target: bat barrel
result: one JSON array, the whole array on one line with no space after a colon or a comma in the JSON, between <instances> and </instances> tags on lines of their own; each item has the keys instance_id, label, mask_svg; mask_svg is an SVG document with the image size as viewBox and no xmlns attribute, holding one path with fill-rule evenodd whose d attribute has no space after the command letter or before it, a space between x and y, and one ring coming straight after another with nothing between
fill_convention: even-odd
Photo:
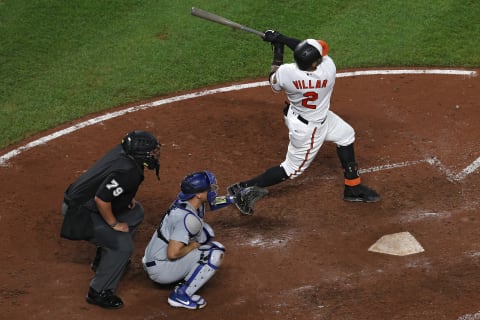
<instances>
[{"instance_id":1,"label":"bat barrel","mask_svg":"<svg viewBox=\"0 0 480 320\"><path fill-rule=\"evenodd\" d=\"M252 33L262 37L264 36L264 33L251 28L245 26L238 23L212 13L198 8L192 7L191 10L191 14L200 18L202 18L206 20L224 25L237 29Z\"/></svg>"}]
</instances>

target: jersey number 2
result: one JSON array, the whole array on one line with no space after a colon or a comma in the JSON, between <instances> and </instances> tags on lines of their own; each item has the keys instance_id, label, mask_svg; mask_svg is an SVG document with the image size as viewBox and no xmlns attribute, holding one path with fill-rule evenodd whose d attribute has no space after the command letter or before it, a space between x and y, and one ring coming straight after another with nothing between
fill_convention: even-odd
<instances>
[{"instance_id":1,"label":"jersey number 2","mask_svg":"<svg viewBox=\"0 0 480 320\"><path fill-rule=\"evenodd\" d=\"M114 189L113 190L112 194L116 197L123 193L123 189L115 179L112 179L106 186L107 189L110 190Z\"/></svg>"},{"instance_id":2,"label":"jersey number 2","mask_svg":"<svg viewBox=\"0 0 480 320\"><path fill-rule=\"evenodd\" d=\"M306 108L312 109L316 109L317 105L313 104L311 104L309 103L315 101L318 99L318 95L316 92L312 91L308 92L307 92L302 95L306 98L302 99L302 106Z\"/></svg>"}]
</instances>

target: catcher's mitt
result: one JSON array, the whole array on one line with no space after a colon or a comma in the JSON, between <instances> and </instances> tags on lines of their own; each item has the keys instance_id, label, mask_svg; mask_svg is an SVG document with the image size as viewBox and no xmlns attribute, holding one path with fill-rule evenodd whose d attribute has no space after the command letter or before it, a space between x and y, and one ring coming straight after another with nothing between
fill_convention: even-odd
<instances>
[{"instance_id":1,"label":"catcher's mitt","mask_svg":"<svg viewBox=\"0 0 480 320\"><path fill-rule=\"evenodd\" d=\"M268 194L268 190L257 186L253 186L245 188L239 187L241 186L237 184L228 187L228 192L235 197L235 202L234 202L236 206L242 214L249 215L253 215L253 207L256 201L262 198Z\"/></svg>"}]
</instances>

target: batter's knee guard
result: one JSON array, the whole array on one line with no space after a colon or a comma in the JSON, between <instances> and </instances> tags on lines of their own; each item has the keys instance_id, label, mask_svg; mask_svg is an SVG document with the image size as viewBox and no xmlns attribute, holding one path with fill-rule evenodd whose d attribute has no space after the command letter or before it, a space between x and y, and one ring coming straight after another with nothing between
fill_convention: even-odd
<instances>
[{"instance_id":1,"label":"batter's knee guard","mask_svg":"<svg viewBox=\"0 0 480 320\"><path fill-rule=\"evenodd\" d=\"M204 252L201 257L200 260L194 267L185 279L185 284L183 285L186 293L191 296L198 290L213 276L220 266L223 260L225 248L221 243L214 241L209 244L203 245L197 249Z\"/></svg>"}]
</instances>

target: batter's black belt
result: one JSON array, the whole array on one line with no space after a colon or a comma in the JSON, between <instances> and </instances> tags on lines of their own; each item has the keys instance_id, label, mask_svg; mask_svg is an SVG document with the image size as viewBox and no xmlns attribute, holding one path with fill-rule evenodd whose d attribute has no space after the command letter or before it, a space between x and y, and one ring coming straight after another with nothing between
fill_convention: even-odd
<instances>
[{"instance_id":1,"label":"batter's black belt","mask_svg":"<svg viewBox=\"0 0 480 320\"><path fill-rule=\"evenodd\" d=\"M300 115L297 115L297 119L306 125L310 124L309 123L309 121L305 119L305 118ZM287 116L289 109L290 105L288 104L287 103L283 111L285 116ZM326 119L325 117L324 119L320 121L320 124L323 125Z\"/></svg>"},{"instance_id":2,"label":"batter's black belt","mask_svg":"<svg viewBox=\"0 0 480 320\"><path fill-rule=\"evenodd\" d=\"M309 121L304 118L300 115L297 115L297 119L307 125L309 124Z\"/></svg>"}]
</instances>

